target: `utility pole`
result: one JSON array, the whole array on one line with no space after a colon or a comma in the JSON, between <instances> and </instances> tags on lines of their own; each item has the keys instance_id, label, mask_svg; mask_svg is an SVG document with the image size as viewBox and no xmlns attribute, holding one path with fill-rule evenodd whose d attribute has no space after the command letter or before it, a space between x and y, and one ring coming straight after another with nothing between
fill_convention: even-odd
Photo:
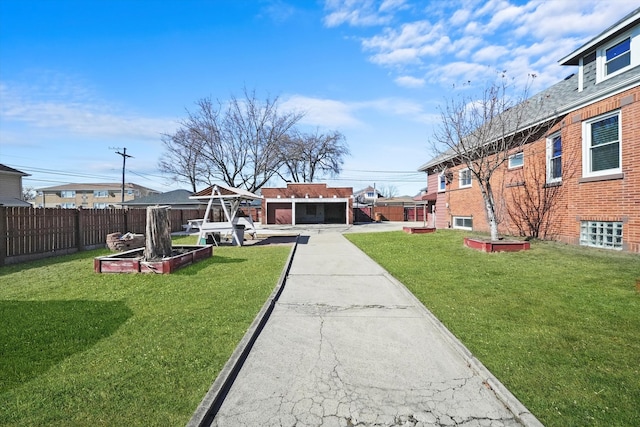
<instances>
[{"instance_id":1,"label":"utility pole","mask_svg":"<svg viewBox=\"0 0 640 427\"><path fill-rule=\"evenodd\" d=\"M132 158L133 156L127 154L126 149L127 151L126 146L124 149L123 147L123 152L117 151L116 154L121 155L123 159L122 176L121 198L121 207L124 208L123 204L124 202L125 192L124 194L125 188L125 172L126 158Z\"/></svg>"}]
</instances>

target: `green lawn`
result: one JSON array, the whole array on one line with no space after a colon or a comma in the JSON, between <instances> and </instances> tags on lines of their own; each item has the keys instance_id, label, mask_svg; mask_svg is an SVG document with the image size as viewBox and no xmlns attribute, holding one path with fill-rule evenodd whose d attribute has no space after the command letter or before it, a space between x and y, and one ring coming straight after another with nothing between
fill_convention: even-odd
<instances>
[{"instance_id":1,"label":"green lawn","mask_svg":"<svg viewBox=\"0 0 640 427\"><path fill-rule=\"evenodd\" d=\"M291 248L287 246L261 247L214 247L214 257L168 275L100 274L93 273L93 257L106 254L104 249L0 268L0 425L23 426L61 425L70 426L153 426L184 425L188 420L277 283ZM181 240L185 244L196 243L192 238Z\"/></svg>"},{"instance_id":2,"label":"green lawn","mask_svg":"<svg viewBox=\"0 0 640 427\"><path fill-rule=\"evenodd\" d=\"M501 381L513 393L547 426L640 426L640 294L636 289L636 281L640 279L640 256L631 254L544 242L534 242L529 252L487 254L463 247L464 233L443 230L432 234L378 233L345 235L408 287Z\"/></svg>"}]
</instances>

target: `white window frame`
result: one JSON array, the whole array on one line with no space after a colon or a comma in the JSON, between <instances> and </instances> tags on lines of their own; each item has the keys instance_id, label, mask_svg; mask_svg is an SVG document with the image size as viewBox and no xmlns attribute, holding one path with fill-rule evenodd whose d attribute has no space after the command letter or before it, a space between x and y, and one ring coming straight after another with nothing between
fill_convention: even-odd
<instances>
[{"instance_id":1,"label":"white window frame","mask_svg":"<svg viewBox=\"0 0 640 427\"><path fill-rule=\"evenodd\" d=\"M614 112L605 114L583 122L583 133L582 137L583 143L583 155L582 159L583 169L583 177L595 177L621 173L622 171L622 118L620 110ZM602 121L615 116L617 116L618 120L618 167L614 168L597 171L592 171L591 168L592 161L591 138L591 125L598 122Z\"/></svg>"},{"instance_id":2,"label":"white window frame","mask_svg":"<svg viewBox=\"0 0 640 427\"><path fill-rule=\"evenodd\" d=\"M562 145L562 137L561 132L556 132L548 137L546 141L546 183L557 183L562 181L562 161L564 148ZM560 158L561 168L561 172L559 177L551 177L552 168L552 164L553 160L558 157ZM554 151L554 142L556 138L560 138L561 149L560 156L553 157Z\"/></svg>"},{"instance_id":3,"label":"white window frame","mask_svg":"<svg viewBox=\"0 0 640 427\"><path fill-rule=\"evenodd\" d=\"M438 174L438 192L442 192L446 191L446 173L447 172L443 171L442 172Z\"/></svg>"},{"instance_id":4,"label":"white window frame","mask_svg":"<svg viewBox=\"0 0 640 427\"><path fill-rule=\"evenodd\" d=\"M459 188L470 188L472 185L472 177L471 170L468 168L464 168L459 171ZM465 182L468 181L468 183Z\"/></svg>"},{"instance_id":5,"label":"white window frame","mask_svg":"<svg viewBox=\"0 0 640 427\"><path fill-rule=\"evenodd\" d=\"M452 219L452 225L454 229L460 229L472 231L473 229L473 217L471 216L453 216ZM461 226L457 225L457 220L462 220L463 222L467 220L471 222L471 226L467 226L463 225Z\"/></svg>"},{"instance_id":6,"label":"white window frame","mask_svg":"<svg viewBox=\"0 0 640 427\"><path fill-rule=\"evenodd\" d=\"M508 168L511 169L520 168L524 166L524 153L521 151L519 152L509 156L508 161ZM517 158L520 158L521 160L520 164L513 165L513 160Z\"/></svg>"},{"instance_id":7,"label":"white window frame","mask_svg":"<svg viewBox=\"0 0 640 427\"><path fill-rule=\"evenodd\" d=\"M623 223L618 221L581 221L580 226L580 245L607 249L622 250L623 248Z\"/></svg>"},{"instance_id":8,"label":"white window frame","mask_svg":"<svg viewBox=\"0 0 640 427\"><path fill-rule=\"evenodd\" d=\"M62 190L60 193L60 197L63 198L75 198L76 196L76 191L74 190Z\"/></svg>"},{"instance_id":9,"label":"white window frame","mask_svg":"<svg viewBox=\"0 0 640 427\"><path fill-rule=\"evenodd\" d=\"M638 35L640 32L640 28L637 28L620 36L607 43L597 50L597 55L596 59L597 63L597 67L596 80L598 83L612 77L625 72L634 67L640 64L640 39ZM606 72L606 64L607 66L606 51L627 39L630 39L630 64L612 73L608 74Z\"/></svg>"},{"instance_id":10,"label":"white window frame","mask_svg":"<svg viewBox=\"0 0 640 427\"><path fill-rule=\"evenodd\" d=\"M109 196L109 191L107 190L94 190L93 193L93 197L96 198L108 198Z\"/></svg>"}]
</instances>

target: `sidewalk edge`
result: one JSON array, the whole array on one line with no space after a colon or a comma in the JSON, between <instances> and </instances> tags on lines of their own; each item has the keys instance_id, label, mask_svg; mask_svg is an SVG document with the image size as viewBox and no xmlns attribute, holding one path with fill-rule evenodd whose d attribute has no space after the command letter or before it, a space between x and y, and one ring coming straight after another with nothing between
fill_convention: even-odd
<instances>
[{"instance_id":1,"label":"sidewalk edge","mask_svg":"<svg viewBox=\"0 0 640 427\"><path fill-rule=\"evenodd\" d=\"M200 403L186 426L193 427L210 426L248 356L253 346L269 318L284 288L286 281L297 247L300 235L298 235L279 278L278 283L241 340Z\"/></svg>"},{"instance_id":2,"label":"sidewalk edge","mask_svg":"<svg viewBox=\"0 0 640 427\"><path fill-rule=\"evenodd\" d=\"M418 298L401 282L391 275L388 271L384 270L384 275L392 282L404 290L415 302L417 306L421 307L424 315L438 330L445 338L463 358L471 369L477 373L496 396L514 415L518 421L522 423L525 427L544 427L544 426L485 366L471 352Z\"/></svg>"}]
</instances>

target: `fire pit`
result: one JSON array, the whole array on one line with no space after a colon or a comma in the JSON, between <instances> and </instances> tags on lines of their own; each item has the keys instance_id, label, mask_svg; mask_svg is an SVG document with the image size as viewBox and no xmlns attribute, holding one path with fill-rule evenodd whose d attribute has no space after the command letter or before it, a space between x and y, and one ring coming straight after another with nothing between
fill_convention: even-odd
<instances>
[{"instance_id":1,"label":"fire pit","mask_svg":"<svg viewBox=\"0 0 640 427\"><path fill-rule=\"evenodd\" d=\"M180 268L187 266L212 256L213 252L213 245L206 245L202 246L194 245L185 245L181 246L174 246L171 257L165 257L159 260L146 261L144 257L144 248L135 249L112 255L94 258L94 271L98 273L147 273L168 274L173 272Z\"/></svg>"}]
</instances>

